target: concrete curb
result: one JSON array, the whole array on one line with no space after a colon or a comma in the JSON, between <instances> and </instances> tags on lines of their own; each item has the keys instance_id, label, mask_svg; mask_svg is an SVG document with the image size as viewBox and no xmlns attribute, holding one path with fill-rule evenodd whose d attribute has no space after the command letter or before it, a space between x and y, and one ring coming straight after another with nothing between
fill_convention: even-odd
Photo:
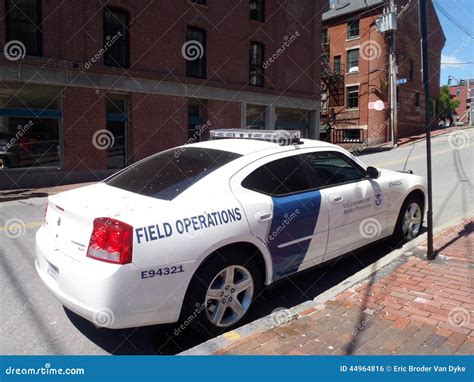
<instances>
[{"instance_id":1,"label":"concrete curb","mask_svg":"<svg viewBox=\"0 0 474 382\"><path fill-rule=\"evenodd\" d=\"M282 318L282 313L276 312L247 324L239 328L216 337L183 352L177 355L210 355L230 346L269 330L305 316L324 306L326 302L333 299L338 295L345 291L356 287L373 275L398 260L404 255L408 257L413 253L409 252L424 243L427 237L426 232L415 239L407 243L402 247L393 251L379 260L356 273L340 283L310 300L285 310ZM466 220L469 216L454 220L442 226L435 230L435 234L439 233L448 228L456 225Z\"/></svg>"}]
</instances>

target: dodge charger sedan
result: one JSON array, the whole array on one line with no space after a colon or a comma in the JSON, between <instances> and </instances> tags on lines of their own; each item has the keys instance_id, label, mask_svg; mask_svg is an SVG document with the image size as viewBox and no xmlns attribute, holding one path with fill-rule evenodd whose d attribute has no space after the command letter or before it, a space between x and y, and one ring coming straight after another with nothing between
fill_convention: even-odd
<instances>
[{"instance_id":1,"label":"dodge charger sedan","mask_svg":"<svg viewBox=\"0 0 474 382\"><path fill-rule=\"evenodd\" d=\"M389 239L398 244L412 239L420 233L425 205L425 180L420 176L367 166L340 147L316 140L300 139L298 132L220 129L211 131L211 140L170 149L148 157L120 171L102 182L49 197L44 223L36 234L36 269L43 282L64 306L99 326L122 328L177 322L184 319L215 334L236 326L247 314L260 290L266 285L382 239Z\"/></svg>"}]
</instances>

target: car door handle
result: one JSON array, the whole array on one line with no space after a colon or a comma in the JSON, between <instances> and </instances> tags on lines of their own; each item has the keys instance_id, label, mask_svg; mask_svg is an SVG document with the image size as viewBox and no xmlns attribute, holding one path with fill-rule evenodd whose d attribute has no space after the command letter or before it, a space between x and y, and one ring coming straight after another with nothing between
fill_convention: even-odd
<instances>
[{"instance_id":1,"label":"car door handle","mask_svg":"<svg viewBox=\"0 0 474 382\"><path fill-rule=\"evenodd\" d=\"M335 195L331 196L331 201L335 204L339 203L343 201L343 197L340 195Z\"/></svg>"},{"instance_id":2,"label":"car door handle","mask_svg":"<svg viewBox=\"0 0 474 382\"><path fill-rule=\"evenodd\" d=\"M273 215L272 211L268 210L264 211L257 212L255 216L256 220L261 221L266 221L272 219Z\"/></svg>"}]
</instances>

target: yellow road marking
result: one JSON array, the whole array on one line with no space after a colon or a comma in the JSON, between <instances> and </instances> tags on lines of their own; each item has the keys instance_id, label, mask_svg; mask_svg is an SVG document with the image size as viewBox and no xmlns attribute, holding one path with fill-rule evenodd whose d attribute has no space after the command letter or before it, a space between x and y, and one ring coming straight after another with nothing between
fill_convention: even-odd
<instances>
[{"instance_id":1,"label":"yellow road marking","mask_svg":"<svg viewBox=\"0 0 474 382\"><path fill-rule=\"evenodd\" d=\"M9 230L14 230L20 228L32 228L41 226L44 223L41 221L35 221L37 222L33 222L21 224L16 223L6 226L0 226L0 232L3 232Z\"/></svg>"}]
</instances>

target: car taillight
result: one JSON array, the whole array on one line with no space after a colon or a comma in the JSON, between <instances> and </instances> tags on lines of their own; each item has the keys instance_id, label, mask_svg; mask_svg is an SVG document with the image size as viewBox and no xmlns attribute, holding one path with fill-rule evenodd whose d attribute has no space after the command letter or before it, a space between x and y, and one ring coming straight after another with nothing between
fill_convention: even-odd
<instances>
[{"instance_id":1,"label":"car taillight","mask_svg":"<svg viewBox=\"0 0 474 382\"><path fill-rule=\"evenodd\" d=\"M124 264L131 263L132 259L133 231L132 226L112 218L95 218L93 225L93 230L91 236L87 253L87 257L106 262L118 264Z\"/></svg>"}]
</instances>

